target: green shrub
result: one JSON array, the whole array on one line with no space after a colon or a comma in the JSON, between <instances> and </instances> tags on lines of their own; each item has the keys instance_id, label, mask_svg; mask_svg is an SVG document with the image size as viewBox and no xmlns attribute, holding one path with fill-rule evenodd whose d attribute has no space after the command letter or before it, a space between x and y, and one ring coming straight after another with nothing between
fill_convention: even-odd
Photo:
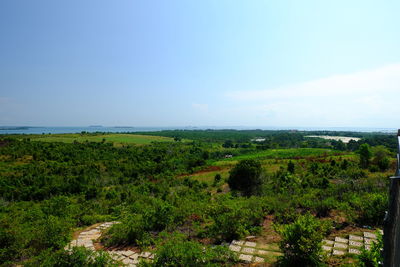
<instances>
[{"instance_id":1,"label":"green shrub","mask_svg":"<svg viewBox=\"0 0 400 267\"><path fill-rule=\"evenodd\" d=\"M151 242L150 234L145 230L145 223L141 215L134 214L126 217L122 222L123 223L113 225L102 238L102 240L106 246L119 245L124 245L131 244L145 246L150 244Z\"/></svg>"},{"instance_id":2,"label":"green shrub","mask_svg":"<svg viewBox=\"0 0 400 267\"><path fill-rule=\"evenodd\" d=\"M382 265L383 259L382 251L383 247L383 240L382 235L378 232L377 234L378 238L378 242L372 244L370 250L367 250L363 248L361 249L361 253L358 257L359 261L359 265L357 266L364 267L377 267Z\"/></svg>"},{"instance_id":3,"label":"green shrub","mask_svg":"<svg viewBox=\"0 0 400 267\"><path fill-rule=\"evenodd\" d=\"M262 177L262 173L261 162L254 160L250 159L248 160L242 160L231 170L230 175L228 181L229 187L233 190L241 192L245 196L256 195L261 192L261 187L263 182Z\"/></svg>"},{"instance_id":4,"label":"green shrub","mask_svg":"<svg viewBox=\"0 0 400 267\"><path fill-rule=\"evenodd\" d=\"M286 225L277 226L277 232L281 235L282 239L280 243L280 248L284 254L279 261L280 265L285 266L322 266L322 252L321 243L325 233L328 229L328 225L320 221L309 214L306 215L300 216L294 223Z\"/></svg>"},{"instance_id":5,"label":"green shrub","mask_svg":"<svg viewBox=\"0 0 400 267\"><path fill-rule=\"evenodd\" d=\"M142 266L158 266L162 267L175 266L189 267L206 266L229 266L236 261L235 254L229 250L226 246L222 246L208 247L194 241L187 240L187 237L181 234L174 234L172 235L167 235L165 240L160 241L157 248L154 261L151 263L141 263Z\"/></svg>"},{"instance_id":6,"label":"green shrub","mask_svg":"<svg viewBox=\"0 0 400 267\"><path fill-rule=\"evenodd\" d=\"M262 205L258 205L251 201L229 200L221 200L209 207L208 213L212 220L212 222L207 231L208 236L214 238L219 241L230 241L234 239L239 239L251 233L255 234L260 232L263 219Z\"/></svg>"},{"instance_id":7,"label":"green shrub","mask_svg":"<svg viewBox=\"0 0 400 267\"><path fill-rule=\"evenodd\" d=\"M374 193L370 194L366 194L362 197L358 199L358 203L356 203L356 207L359 211L359 215L356 221L360 224L367 225L382 225L386 210L387 210L388 201L388 197L387 193Z\"/></svg>"},{"instance_id":8,"label":"green shrub","mask_svg":"<svg viewBox=\"0 0 400 267\"><path fill-rule=\"evenodd\" d=\"M39 256L29 261L25 266L30 267L38 266L47 267L107 267L120 266L122 265L116 262L105 252L101 251L95 252L87 249L83 247L73 247L70 252L63 249L55 252L48 250L43 251Z\"/></svg>"}]
</instances>

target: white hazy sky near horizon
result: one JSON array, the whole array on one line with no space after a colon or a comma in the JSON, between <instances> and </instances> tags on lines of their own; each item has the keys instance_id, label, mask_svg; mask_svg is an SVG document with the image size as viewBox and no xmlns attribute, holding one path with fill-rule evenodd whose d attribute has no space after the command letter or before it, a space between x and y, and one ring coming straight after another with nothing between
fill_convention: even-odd
<instances>
[{"instance_id":1,"label":"white hazy sky near horizon","mask_svg":"<svg viewBox=\"0 0 400 267\"><path fill-rule=\"evenodd\" d=\"M327 1L311 0L297 1L289 0L271 1L207 0L197 1L175 0L134 1L78 0L63 1L43 0L0 0L0 125L57 126L117 125L138 126L189 126L312 127L364 127L399 128L400 100L400 1L388 0L348 0Z\"/></svg>"},{"instance_id":2,"label":"white hazy sky near horizon","mask_svg":"<svg viewBox=\"0 0 400 267\"><path fill-rule=\"evenodd\" d=\"M294 120L301 125L316 125L321 126L342 125L360 127L367 125L378 127L384 127L388 125L387 121L392 121L394 126L400 122L400 107L399 103L400 97L400 64L391 64L380 68L333 76L264 90L248 90L228 92L227 96L241 105L241 109L259 113L259 117L271 121L273 125L288 125Z\"/></svg>"}]
</instances>

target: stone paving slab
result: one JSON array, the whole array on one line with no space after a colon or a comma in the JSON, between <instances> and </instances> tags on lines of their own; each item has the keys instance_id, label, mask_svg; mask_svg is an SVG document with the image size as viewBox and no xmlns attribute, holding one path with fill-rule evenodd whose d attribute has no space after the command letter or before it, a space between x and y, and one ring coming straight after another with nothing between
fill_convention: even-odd
<instances>
[{"instance_id":1,"label":"stone paving slab","mask_svg":"<svg viewBox=\"0 0 400 267\"><path fill-rule=\"evenodd\" d=\"M322 240L324 244L333 246L334 242L335 241L327 240Z\"/></svg>"},{"instance_id":2,"label":"stone paving slab","mask_svg":"<svg viewBox=\"0 0 400 267\"><path fill-rule=\"evenodd\" d=\"M244 241L240 241L234 240L232 242L233 245L237 245L240 246L244 245Z\"/></svg>"},{"instance_id":3,"label":"stone paving slab","mask_svg":"<svg viewBox=\"0 0 400 267\"><path fill-rule=\"evenodd\" d=\"M243 253L250 254L254 254L255 253L255 249L253 248L244 247L241 252Z\"/></svg>"},{"instance_id":4,"label":"stone paving slab","mask_svg":"<svg viewBox=\"0 0 400 267\"><path fill-rule=\"evenodd\" d=\"M349 248L349 253L352 254L357 254L357 255L361 254L361 251L357 249L351 248Z\"/></svg>"},{"instance_id":5,"label":"stone paving slab","mask_svg":"<svg viewBox=\"0 0 400 267\"><path fill-rule=\"evenodd\" d=\"M370 245L373 243L376 243L378 241L374 239L365 238L364 241L365 244Z\"/></svg>"},{"instance_id":6,"label":"stone paving slab","mask_svg":"<svg viewBox=\"0 0 400 267\"><path fill-rule=\"evenodd\" d=\"M364 238L366 238L377 239L377 238L376 234L368 232L363 232Z\"/></svg>"},{"instance_id":7,"label":"stone paving slab","mask_svg":"<svg viewBox=\"0 0 400 267\"><path fill-rule=\"evenodd\" d=\"M346 243L348 243L348 239L339 237L335 237L335 242Z\"/></svg>"},{"instance_id":8,"label":"stone paving slab","mask_svg":"<svg viewBox=\"0 0 400 267\"><path fill-rule=\"evenodd\" d=\"M138 256L144 258L149 258L151 255L151 253L149 252L143 252Z\"/></svg>"},{"instance_id":9,"label":"stone paving slab","mask_svg":"<svg viewBox=\"0 0 400 267\"><path fill-rule=\"evenodd\" d=\"M128 250L126 251L122 251L122 255L127 256L125 257L130 257L134 255L135 254L137 254L133 251Z\"/></svg>"},{"instance_id":10,"label":"stone paving slab","mask_svg":"<svg viewBox=\"0 0 400 267\"><path fill-rule=\"evenodd\" d=\"M348 247L348 245L343 243L335 242L334 247L336 249L347 249Z\"/></svg>"},{"instance_id":11,"label":"stone paving slab","mask_svg":"<svg viewBox=\"0 0 400 267\"><path fill-rule=\"evenodd\" d=\"M268 251L264 250L257 250L255 254L262 255L264 255L268 254Z\"/></svg>"},{"instance_id":12,"label":"stone paving slab","mask_svg":"<svg viewBox=\"0 0 400 267\"><path fill-rule=\"evenodd\" d=\"M329 253L332 249L332 247L323 245L322 248L324 251L329 251Z\"/></svg>"},{"instance_id":13,"label":"stone paving slab","mask_svg":"<svg viewBox=\"0 0 400 267\"><path fill-rule=\"evenodd\" d=\"M362 247L363 243L362 242L354 241L350 240L349 242L349 246L358 247Z\"/></svg>"},{"instance_id":14,"label":"stone paving slab","mask_svg":"<svg viewBox=\"0 0 400 267\"><path fill-rule=\"evenodd\" d=\"M244 246L251 247L256 247L256 243L254 242L250 242L248 241L244 243Z\"/></svg>"},{"instance_id":15,"label":"stone paving slab","mask_svg":"<svg viewBox=\"0 0 400 267\"><path fill-rule=\"evenodd\" d=\"M363 241L363 237L361 236L353 235L349 235L349 240L356 241L361 241L362 242Z\"/></svg>"},{"instance_id":16,"label":"stone paving slab","mask_svg":"<svg viewBox=\"0 0 400 267\"><path fill-rule=\"evenodd\" d=\"M264 258L259 257L255 257L254 260L255 263L263 263L265 261Z\"/></svg>"},{"instance_id":17,"label":"stone paving slab","mask_svg":"<svg viewBox=\"0 0 400 267\"><path fill-rule=\"evenodd\" d=\"M248 263L251 263L252 261L253 256L251 255L240 254L239 257L239 259L244 261Z\"/></svg>"},{"instance_id":18,"label":"stone paving slab","mask_svg":"<svg viewBox=\"0 0 400 267\"><path fill-rule=\"evenodd\" d=\"M338 256L345 255L345 252L340 250L333 250L332 255L337 255Z\"/></svg>"},{"instance_id":19,"label":"stone paving slab","mask_svg":"<svg viewBox=\"0 0 400 267\"><path fill-rule=\"evenodd\" d=\"M236 245L230 245L229 248L231 251L238 252L241 250L241 247Z\"/></svg>"}]
</instances>

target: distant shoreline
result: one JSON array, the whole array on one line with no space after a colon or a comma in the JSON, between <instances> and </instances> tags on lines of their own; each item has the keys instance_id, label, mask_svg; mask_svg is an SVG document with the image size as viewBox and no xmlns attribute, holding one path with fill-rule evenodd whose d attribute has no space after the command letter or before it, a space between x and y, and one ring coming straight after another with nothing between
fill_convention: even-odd
<instances>
[{"instance_id":1,"label":"distant shoreline","mask_svg":"<svg viewBox=\"0 0 400 267\"><path fill-rule=\"evenodd\" d=\"M355 128L347 127L254 127L234 126L230 127L212 126L193 127L195 126L177 127L173 126L169 127L157 127L123 126L90 126L82 127L66 126L62 127L60 126L56 127L34 126L0 126L0 134L69 134L67 133L96 132L125 133L132 132L148 132L168 130L253 130L288 131L319 132L323 135L332 135L326 132L353 132L376 133L382 133L387 134L396 133L398 129L390 128L381 128L353 127Z\"/></svg>"}]
</instances>

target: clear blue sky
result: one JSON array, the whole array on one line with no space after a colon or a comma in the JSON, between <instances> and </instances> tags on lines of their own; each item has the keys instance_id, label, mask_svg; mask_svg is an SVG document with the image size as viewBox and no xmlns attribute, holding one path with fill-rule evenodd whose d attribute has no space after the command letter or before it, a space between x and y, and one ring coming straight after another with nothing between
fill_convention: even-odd
<instances>
[{"instance_id":1,"label":"clear blue sky","mask_svg":"<svg viewBox=\"0 0 400 267\"><path fill-rule=\"evenodd\" d=\"M331 1L278 1L203 0L199 1L131 0L106 1L2 0L0 4L0 125L82 126L96 124L106 125L155 126L330 126L400 127L400 114L400 1L339 0Z\"/></svg>"}]
</instances>

